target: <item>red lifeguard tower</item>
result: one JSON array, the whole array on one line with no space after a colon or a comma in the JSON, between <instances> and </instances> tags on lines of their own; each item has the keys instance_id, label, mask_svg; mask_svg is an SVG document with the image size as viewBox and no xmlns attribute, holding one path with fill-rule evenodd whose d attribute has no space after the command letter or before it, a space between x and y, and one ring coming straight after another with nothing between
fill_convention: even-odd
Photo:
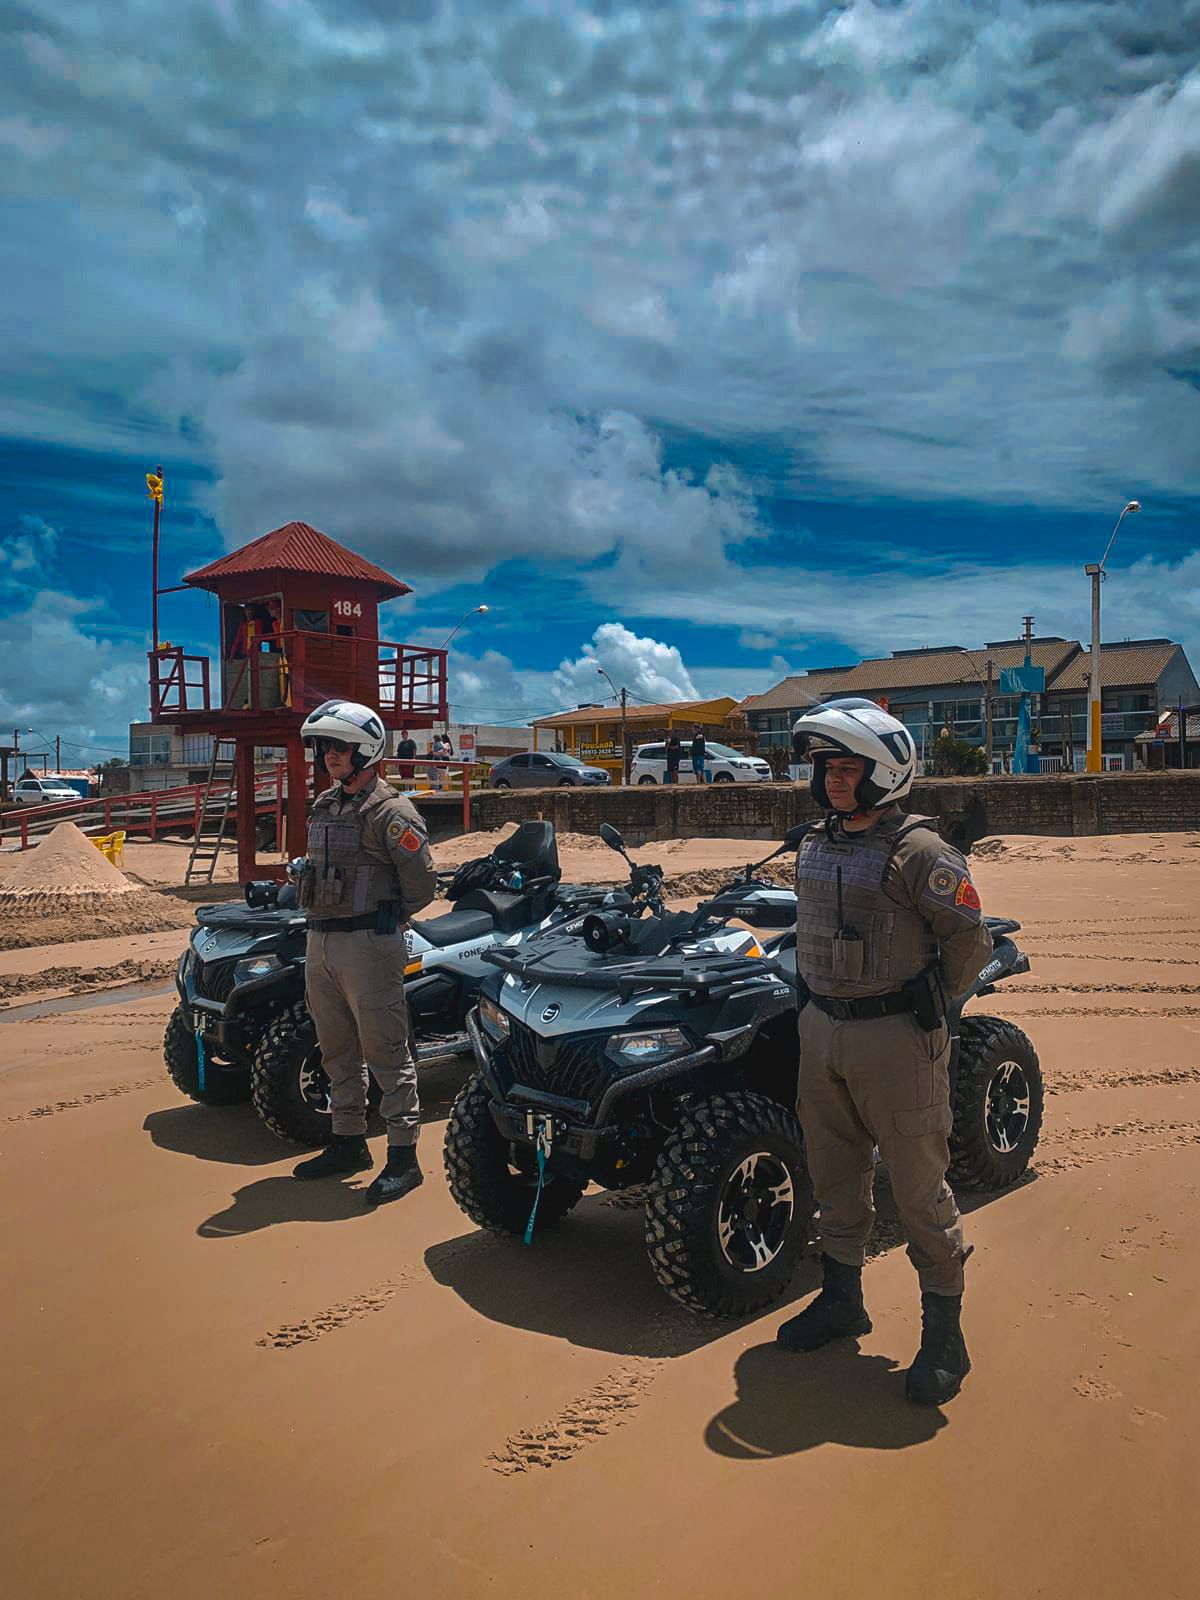
<instances>
[{"instance_id":1,"label":"red lifeguard tower","mask_svg":"<svg viewBox=\"0 0 1200 1600\"><path fill-rule=\"evenodd\" d=\"M309 766L298 732L309 711L327 699L343 696L378 709L387 730L425 728L446 716L446 650L395 643L379 639L378 604L411 592L411 587L307 524L293 521L185 577L183 586L211 591L220 602L220 660L215 682L208 656L187 655L183 648L163 644L150 652L150 721L178 725L186 732L212 734L213 750L203 808L204 827L197 835L188 877L211 878L229 807L228 796L235 795L239 879L281 875L283 868L256 862L255 750L285 747L287 796L285 842L288 857L305 854ZM227 803L217 825L213 801L223 792ZM235 753L230 761L219 756L232 743Z\"/></svg>"}]
</instances>

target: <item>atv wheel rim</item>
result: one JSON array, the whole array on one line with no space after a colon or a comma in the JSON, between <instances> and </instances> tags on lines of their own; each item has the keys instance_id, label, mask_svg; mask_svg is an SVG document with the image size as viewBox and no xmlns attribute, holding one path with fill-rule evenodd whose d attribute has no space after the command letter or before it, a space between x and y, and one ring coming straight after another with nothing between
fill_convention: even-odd
<instances>
[{"instance_id":1,"label":"atv wheel rim","mask_svg":"<svg viewBox=\"0 0 1200 1600\"><path fill-rule=\"evenodd\" d=\"M321 1115L331 1115L330 1087L328 1078L321 1064L310 1056L302 1062L299 1073L299 1087L301 1098L307 1109Z\"/></svg>"},{"instance_id":2,"label":"atv wheel rim","mask_svg":"<svg viewBox=\"0 0 1200 1600\"><path fill-rule=\"evenodd\" d=\"M1024 1137L1030 1121L1031 1095L1028 1080L1022 1066L1014 1061L1006 1061L998 1066L989 1083L984 1112L985 1128L989 1142L994 1150L1003 1155L1013 1152Z\"/></svg>"},{"instance_id":3,"label":"atv wheel rim","mask_svg":"<svg viewBox=\"0 0 1200 1600\"><path fill-rule=\"evenodd\" d=\"M717 1213L718 1242L724 1259L738 1272L748 1274L759 1272L771 1264L782 1250L794 1213L794 1183L789 1169L780 1157L770 1152L756 1152L743 1160L729 1175L722 1190Z\"/></svg>"}]
</instances>

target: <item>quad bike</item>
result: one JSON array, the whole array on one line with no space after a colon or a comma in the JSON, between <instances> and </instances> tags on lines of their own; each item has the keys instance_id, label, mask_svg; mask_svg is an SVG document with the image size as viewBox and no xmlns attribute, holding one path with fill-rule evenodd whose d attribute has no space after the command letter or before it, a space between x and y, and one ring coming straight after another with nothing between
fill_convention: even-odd
<instances>
[{"instance_id":1,"label":"quad bike","mask_svg":"<svg viewBox=\"0 0 1200 1600\"><path fill-rule=\"evenodd\" d=\"M808 995L795 964L795 895L754 876L774 855L747 870L693 913L665 914L644 893L626 908L590 914L573 934L552 929L486 956L494 967L467 1022L478 1068L462 1090L446 1129L444 1159L451 1194L467 1216L485 1229L526 1236L565 1217L592 1182L611 1190L645 1187L645 1243L659 1284L678 1302L702 1314L742 1317L782 1296L812 1229L814 1207L797 1116L797 1016ZM947 1011L952 1037L951 1181L963 1188L1002 1189L1025 1172L1038 1139L1044 1095L1038 1058L1030 1040L1007 1020L963 1013L963 1005L1030 966L1011 938L1018 923L989 918L994 953L970 989ZM730 947L733 916L777 935ZM792 830L779 853L797 846L807 827ZM600 832L614 848L622 848L619 834L606 826Z\"/></svg>"},{"instance_id":2,"label":"quad bike","mask_svg":"<svg viewBox=\"0 0 1200 1600\"><path fill-rule=\"evenodd\" d=\"M304 993L306 920L290 883L254 882L246 885L245 904L199 907L196 928L176 972L179 1001L169 1021L164 1045L167 1069L179 1090L203 1105L228 1104L252 1098L259 1115L277 1136L308 1144L326 1142L331 1135L328 1087ZM406 931L407 953L405 991L418 1065L471 1050L464 1020L487 969L479 959L486 948L557 919L565 921L612 896L609 887L561 885L553 824L527 821L490 854L438 878L454 909L438 917L414 920Z\"/></svg>"}]
</instances>

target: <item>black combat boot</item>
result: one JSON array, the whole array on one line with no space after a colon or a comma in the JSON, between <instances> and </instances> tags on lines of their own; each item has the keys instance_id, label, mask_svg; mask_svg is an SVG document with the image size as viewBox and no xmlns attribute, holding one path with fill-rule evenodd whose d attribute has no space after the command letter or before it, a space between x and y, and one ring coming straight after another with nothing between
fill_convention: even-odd
<instances>
[{"instance_id":1,"label":"black combat boot","mask_svg":"<svg viewBox=\"0 0 1200 1600\"><path fill-rule=\"evenodd\" d=\"M306 1160L293 1170L293 1178L307 1180L343 1176L370 1168L373 1164L367 1143L362 1135L334 1135L331 1141L316 1157Z\"/></svg>"},{"instance_id":2,"label":"black combat boot","mask_svg":"<svg viewBox=\"0 0 1200 1600\"><path fill-rule=\"evenodd\" d=\"M392 1146L388 1147L387 1162L384 1170L366 1190L365 1197L367 1205L372 1207L401 1198L423 1182L423 1175L418 1163L415 1145Z\"/></svg>"},{"instance_id":3,"label":"black combat boot","mask_svg":"<svg viewBox=\"0 0 1200 1600\"><path fill-rule=\"evenodd\" d=\"M906 1395L909 1400L923 1405L941 1405L956 1395L971 1366L960 1324L962 1296L922 1293L922 1338L918 1353L906 1375Z\"/></svg>"},{"instance_id":4,"label":"black combat boot","mask_svg":"<svg viewBox=\"0 0 1200 1600\"><path fill-rule=\"evenodd\" d=\"M792 1352L811 1352L840 1337L865 1335L873 1329L865 1309L862 1292L862 1268L842 1264L826 1255L822 1255L823 1283L821 1291L798 1315L783 1323L777 1331L777 1342Z\"/></svg>"}]
</instances>

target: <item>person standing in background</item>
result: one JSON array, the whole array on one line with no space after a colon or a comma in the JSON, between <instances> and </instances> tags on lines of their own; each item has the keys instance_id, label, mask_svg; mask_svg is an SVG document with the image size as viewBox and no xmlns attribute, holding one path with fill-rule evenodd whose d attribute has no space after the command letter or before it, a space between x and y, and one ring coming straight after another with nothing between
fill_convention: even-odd
<instances>
[{"instance_id":1,"label":"person standing in background","mask_svg":"<svg viewBox=\"0 0 1200 1600\"><path fill-rule=\"evenodd\" d=\"M712 780L706 769L706 741L703 733L698 725L694 725L690 749L693 774L696 782L701 784Z\"/></svg>"},{"instance_id":2,"label":"person standing in background","mask_svg":"<svg viewBox=\"0 0 1200 1600\"><path fill-rule=\"evenodd\" d=\"M665 783L670 784L677 784L679 771L682 759L682 745L678 735L673 730L668 733L665 747L666 765Z\"/></svg>"}]
</instances>

